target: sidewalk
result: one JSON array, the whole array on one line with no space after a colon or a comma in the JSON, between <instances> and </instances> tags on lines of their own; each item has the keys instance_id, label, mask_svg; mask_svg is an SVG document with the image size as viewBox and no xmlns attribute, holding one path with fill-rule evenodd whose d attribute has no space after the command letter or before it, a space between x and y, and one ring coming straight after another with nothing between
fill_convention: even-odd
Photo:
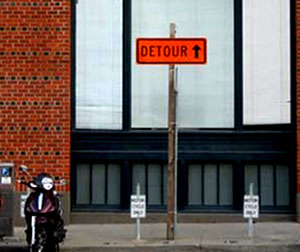
<instances>
[{"instance_id":1,"label":"sidewalk","mask_svg":"<svg viewBox=\"0 0 300 252\"><path fill-rule=\"evenodd\" d=\"M247 223L228 223L206 224L178 224L178 232L174 241L166 241L166 224L141 224L141 241L136 241L135 224L83 225L70 225L67 227L68 231L66 240L61 246L61 252L81 252L104 251L111 252L115 251L119 252L134 251L144 252L151 251L177 251L184 252L203 251L207 252L211 251L222 252L220 251L253 252L293 252L300 251L300 224L291 222L279 223L268 223L264 222L255 224L254 233L253 237L249 238L247 234ZM15 237L4 237L3 241L0 241L0 252L21 252L26 251L25 237L23 228L15 228Z\"/></svg>"}]
</instances>

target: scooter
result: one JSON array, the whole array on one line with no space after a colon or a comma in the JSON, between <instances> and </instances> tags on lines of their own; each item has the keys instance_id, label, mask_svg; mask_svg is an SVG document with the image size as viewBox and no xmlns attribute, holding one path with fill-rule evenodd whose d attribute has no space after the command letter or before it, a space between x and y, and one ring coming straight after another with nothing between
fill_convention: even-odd
<instances>
[{"instance_id":1,"label":"scooter","mask_svg":"<svg viewBox=\"0 0 300 252\"><path fill-rule=\"evenodd\" d=\"M27 186L32 191L26 200L24 210L27 229L25 230L26 238L30 252L59 252L59 243L63 241L66 235L66 229L64 229L64 222L62 217L63 211L59 197L59 196L55 190L55 183L51 176L46 173L42 173L33 179L28 172L28 168L22 165L18 169L27 176L30 180L27 182L23 176L18 182ZM65 185L65 181L61 180L59 185ZM59 178L55 179L59 181Z\"/></svg>"}]
</instances>

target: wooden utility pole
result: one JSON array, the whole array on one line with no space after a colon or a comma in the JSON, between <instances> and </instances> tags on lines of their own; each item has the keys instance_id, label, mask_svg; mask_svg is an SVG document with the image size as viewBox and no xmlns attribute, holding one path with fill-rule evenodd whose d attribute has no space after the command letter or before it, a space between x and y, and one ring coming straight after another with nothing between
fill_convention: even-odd
<instances>
[{"instance_id":1,"label":"wooden utility pole","mask_svg":"<svg viewBox=\"0 0 300 252\"><path fill-rule=\"evenodd\" d=\"M137 39L136 46L137 64L160 64L169 65L169 91L168 98L169 96L168 107L168 188L167 211L168 218L167 219L167 240L174 240L177 220L177 171L177 151L178 146L176 118L176 101L177 91L175 87L175 80L178 81L175 77L175 64L207 64L207 42L206 38L175 38L176 28L175 24L171 23L170 26L170 38L141 38ZM170 48L181 48L181 53L176 53Z\"/></svg>"},{"instance_id":2,"label":"wooden utility pole","mask_svg":"<svg viewBox=\"0 0 300 252\"><path fill-rule=\"evenodd\" d=\"M169 67L169 90L168 113L168 204L167 209L168 213L167 228L167 240L174 240L175 236L175 206L174 202L175 196L175 134L176 118L175 87L175 64L171 64ZM170 38L175 38L176 28L175 24L171 23L170 26Z\"/></svg>"}]
</instances>

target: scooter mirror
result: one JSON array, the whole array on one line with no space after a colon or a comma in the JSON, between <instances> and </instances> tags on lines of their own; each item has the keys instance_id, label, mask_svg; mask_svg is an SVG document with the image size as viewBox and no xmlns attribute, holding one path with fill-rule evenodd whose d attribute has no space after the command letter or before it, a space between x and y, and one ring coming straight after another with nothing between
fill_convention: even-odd
<instances>
[{"instance_id":1,"label":"scooter mirror","mask_svg":"<svg viewBox=\"0 0 300 252\"><path fill-rule=\"evenodd\" d=\"M29 186L32 188L37 188L37 185L35 183L31 182L30 182Z\"/></svg>"},{"instance_id":2,"label":"scooter mirror","mask_svg":"<svg viewBox=\"0 0 300 252\"><path fill-rule=\"evenodd\" d=\"M28 169L25 165L21 165L19 168L19 171L24 172L26 173Z\"/></svg>"}]
</instances>

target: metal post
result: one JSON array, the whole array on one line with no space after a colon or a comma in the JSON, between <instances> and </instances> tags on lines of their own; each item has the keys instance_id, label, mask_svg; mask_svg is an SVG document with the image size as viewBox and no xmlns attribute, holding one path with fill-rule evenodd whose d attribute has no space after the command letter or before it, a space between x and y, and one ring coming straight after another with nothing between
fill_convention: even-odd
<instances>
[{"instance_id":1,"label":"metal post","mask_svg":"<svg viewBox=\"0 0 300 252\"><path fill-rule=\"evenodd\" d=\"M175 123L176 125L175 116L175 89L174 85L175 75L175 64L171 64L169 67L169 89L168 124L168 205L167 209L168 213L167 228L167 240L174 240L175 236L174 231L174 203L175 187L174 183L175 163ZM175 30L176 26L172 23L170 26L170 38L174 38L176 32Z\"/></svg>"},{"instance_id":2,"label":"metal post","mask_svg":"<svg viewBox=\"0 0 300 252\"><path fill-rule=\"evenodd\" d=\"M248 219L248 236L251 237L253 236L253 218L251 217L249 218ZM250 183L249 190L250 197L252 198L253 194L253 183Z\"/></svg>"},{"instance_id":3,"label":"metal post","mask_svg":"<svg viewBox=\"0 0 300 252\"><path fill-rule=\"evenodd\" d=\"M174 231L176 237L177 231L177 186L178 168L178 127L179 127L177 118L178 112L177 108L178 108L177 104L178 100L178 69L179 68L175 67L175 102L174 100L175 104L175 161L174 170L175 168L174 188L175 192L174 193Z\"/></svg>"},{"instance_id":4,"label":"metal post","mask_svg":"<svg viewBox=\"0 0 300 252\"><path fill-rule=\"evenodd\" d=\"M140 218L138 218L140 217L136 218L136 227L137 241L139 241L141 236L140 225ZM137 196L137 200L139 203L140 197L140 183L137 183L136 192Z\"/></svg>"}]
</instances>

